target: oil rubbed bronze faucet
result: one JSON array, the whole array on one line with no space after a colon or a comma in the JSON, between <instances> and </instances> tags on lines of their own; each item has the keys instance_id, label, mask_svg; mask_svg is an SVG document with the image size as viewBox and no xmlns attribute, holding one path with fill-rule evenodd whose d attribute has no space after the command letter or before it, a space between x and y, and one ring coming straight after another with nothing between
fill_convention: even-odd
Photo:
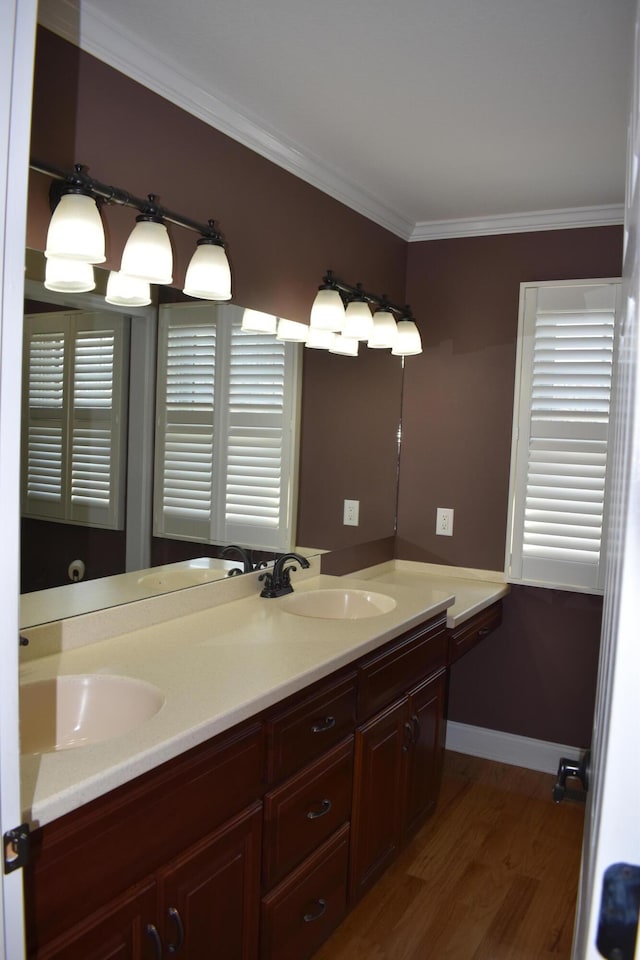
<instances>
[{"instance_id":1,"label":"oil rubbed bronze faucet","mask_svg":"<svg viewBox=\"0 0 640 960\"><path fill-rule=\"evenodd\" d=\"M293 588L290 578L291 572L297 569L296 563L305 569L310 566L309 561L297 553L285 553L275 561L272 572L260 575L259 580L264 581L264 586L259 596L266 598L277 598L293 592ZM289 561L293 561L290 565L286 566Z\"/></svg>"}]
</instances>

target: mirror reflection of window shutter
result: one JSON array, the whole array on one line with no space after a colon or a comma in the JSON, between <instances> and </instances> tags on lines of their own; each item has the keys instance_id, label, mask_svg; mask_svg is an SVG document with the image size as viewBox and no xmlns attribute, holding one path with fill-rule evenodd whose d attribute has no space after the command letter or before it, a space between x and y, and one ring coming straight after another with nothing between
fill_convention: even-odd
<instances>
[{"instance_id":1,"label":"mirror reflection of window shutter","mask_svg":"<svg viewBox=\"0 0 640 960\"><path fill-rule=\"evenodd\" d=\"M113 529L122 528L124 518L123 489L125 470L124 434L126 370L125 323L123 316L74 312L42 314L25 317L23 463L23 512L29 516Z\"/></svg>"},{"instance_id":2,"label":"mirror reflection of window shutter","mask_svg":"<svg viewBox=\"0 0 640 960\"><path fill-rule=\"evenodd\" d=\"M223 544L233 542L268 550L285 550L293 548L293 501L299 365L296 345L280 342L273 336L241 331L242 309L234 305L174 304L161 307L159 328L154 526L154 535Z\"/></svg>"},{"instance_id":3,"label":"mirror reflection of window shutter","mask_svg":"<svg viewBox=\"0 0 640 960\"><path fill-rule=\"evenodd\" d=\"M576 590L600 591L605 567L600 558L605 520L605 488L610 397L612 381L617 283L592 283L526 286L521 317L520 390L516 405L518 409L516 458L512 465L512 526L509 540L511 548L507 571L510 580Z\"/></svg>"},{"instance_id":4,"label":"mirror reflection of window shutter","mask_svg":"<svg viewBox=\"0 0 640 960\"><path fill-rule=\"evenodd\" d=\"M154 535L199 540L209 540L213 503L213 487L212 480L216 368L216 306L209 304L190 304L185 312L178 304L160 307L157 401Z\"/></svg>"},{"instance_id":5,"label":"mirror reflection of window shutter","mask_svg":"<svg viewBox=\"0 0 640 960\"><path fill-rule=\"evenodd\" d=\"M293 378L288 374L291 362L287 345L273 336L241 331L241 316L236 316L232 323L227 382L226 423L227 446L224 457L224 475L221 479L221 488L225 491L222 539L274 550L291 550L291 523L288 516L289 502L289 486L292 474L291 449L292 414L295 398Z\"/></svg>"}]
</instances>

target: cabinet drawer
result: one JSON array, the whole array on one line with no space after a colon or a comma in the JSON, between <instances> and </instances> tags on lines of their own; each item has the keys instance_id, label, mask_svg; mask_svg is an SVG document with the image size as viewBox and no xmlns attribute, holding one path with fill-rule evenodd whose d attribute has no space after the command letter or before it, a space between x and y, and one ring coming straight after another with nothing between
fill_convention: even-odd
<instances>
[{"instance_id":1,"label":"cabinet drawer","mask_svg":"<svg viewBox=\"0 0 640 960\"><path fill-rule=\"evenodd\" d=\"M341 681L323 686L317 692L267 720L267 778L270 783L277 782L296 771L350 735L354 730L356 697L355 676L351 675Z\"/></svg>"},{"instance_id":2,"label":"cabinet drawer","mask_svg":"<svg viewBox=\"0 0 640 960\"><path fill-rule=\"evenodd\" d=\"M445 666L447 654L446 619L444 615L404 635L380 653L363 662L358 670L358 718L364 719L381 709L418 682Z\"/></svg>"},{"instance_id":3,"label":"cabinet drawer","mask_svg":"<svg viewBox=\"0 0 640 960\"><path fill-rule=\"evenodd\" d=\"M502 602L498 601L455 628L449 631L448 648L449 663L453 663L500 625L502 621Z\"/></svg>"},{"instance_id":4,"label":"cabinet drawer","mask_svg":"<svg viewBox=\"0 0 640 960\"><path fill-rule=\"evenodd\" d=\"M303 960L310 957L341 921L346 911L349 826L345 826L294 871L284 881L262 900L261 960Z\"/></svg>"},{"instance_id":5,"label":"cabinet drawer","mask_svg":"<svg viewBox=\"0 0 640 960\"><path fill-rule=\"evenodd\" d=\"M264 885L268 889L350 818L353 771L353 736L347 740L264 797L263 872Z\"/></svg>"}]
</instances>

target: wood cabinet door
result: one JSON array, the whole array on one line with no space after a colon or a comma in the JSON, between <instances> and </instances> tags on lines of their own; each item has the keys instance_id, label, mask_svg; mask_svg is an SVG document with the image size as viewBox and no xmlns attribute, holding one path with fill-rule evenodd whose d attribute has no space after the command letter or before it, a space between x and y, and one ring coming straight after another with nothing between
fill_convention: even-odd
<instances>
[{"instance_id":1,"label":"wood cabinet door","mask_svg":"<svg viewBox=\"0 0 640 960\"><path fill-rule=\"evenodd\" d=\"M232 960L253 960L257 957L260 893L261 804L253 806L189 849L159 873L160 901L162 905L162 941L169 954L179 954L182 960L210 960L213 956Z\"/></svg>"},{"instance_id":2,"label":"wood cabinet door","mask_svg":"<svg viewBox=\"0 0 640 960\"><path fill-rule=\"evenodd\" d=\"M377 715L356 731L354 774L354 798L351 829L351 863L349 889L351 902L358 899L379 877L396 855L402 840L404 754L409 747L406 723L408 701L405 696Z\"/></svg>"},{"instance_id":3,"label":"wood cabinet door","mask_svg":"<svg viewBox=\"0 0 640 960\"><path fill-rule=\"evenodd\" d=\"M414 832L435 808L440 782L444 745L445 724L444 720L445 672L443 671L412 690L409 694L408 721L411 727L410 746L405 754L406 770L406 806L404 818L404 839Z\"/></svg>"},{"instance_id":4,"label":"wood cabinet door","mask_svg":"<svg viewBox=\"0 0 640 960\"><path fill-rule=\"evenodd\" d=\"M151 880L132 888L126 893L52 941L41 949L36 949L29 954L30 960L160 960L162 949L157 929L154 924L156 916L156 884Z\"/></svg>"}]
</instances>

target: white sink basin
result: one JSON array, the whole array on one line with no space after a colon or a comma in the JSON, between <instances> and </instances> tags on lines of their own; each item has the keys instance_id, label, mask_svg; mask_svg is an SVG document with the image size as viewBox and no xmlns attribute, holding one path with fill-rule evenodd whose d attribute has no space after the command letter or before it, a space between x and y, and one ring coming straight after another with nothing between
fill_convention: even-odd
<instances>
[{"instance_id":1,"label":"white sink basin","mask_svg":"<svg viewBox=\"0 0 640 960\"><path fill-rule=\"evenodd\" d=\"M313 590L290 595L282 600L282 609L289 613L304 617L347 620L373 617L388 613L396 607L396 600L386 595L365 590L336 588Z\"/></svg>"},{"instance_id":2,"label":"white sink basin","mask_svg":"<svg viewBox=\"0 0 640 960\"><path fill-rule=\"evenodd\" d=\"M68 675L21 685L20 693L21 753L36 754L79 747L113 738L132 730L157 713L166 701L162 692L150 683L121 676L96 674L92 675Z\"/></svg>"}]
</instances>

